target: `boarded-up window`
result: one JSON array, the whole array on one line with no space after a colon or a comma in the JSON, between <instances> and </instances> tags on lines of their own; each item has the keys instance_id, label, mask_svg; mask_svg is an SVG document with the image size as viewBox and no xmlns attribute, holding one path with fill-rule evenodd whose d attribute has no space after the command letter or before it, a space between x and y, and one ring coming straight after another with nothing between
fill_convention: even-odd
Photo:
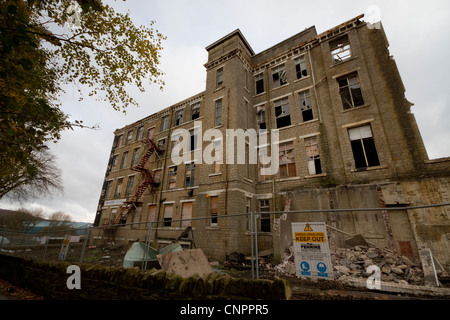
<instances>
[{"instance_id":1,"label":"boarded-up window","mask_svg":"<svg viewBox=\"0 0 450 320\"><path fill-rule=\"evenodd\" d=\"M217 225L217 223L218 217L217 219L218 213L218 196L211 196L210 199L210 209L211 225Z\"/></svg>"},{"instance_id":2,"label":"boarded-up window","mask_svg":"<svg viewBox=\"0 0 450 320\"><path fill-rule=\"evenodd\" d=\"M310 175L318 174L322 173L322 169L320 157L319 146L317 139L317 135L313 137L305 138L305 142L306 152L307 157L308 171Z\"/></svg>"},{"instance_id":3,"label":"boarded-up window","mask_svg":"<svg viewBox=\"0 0 450 320\"><path fill-rule=\"evenodd\" d=\"M115 197L119 197L121 193L122 184L123 180L123 178L119 178L117 182L115 191L114 196Z\"/></svg>"},{"instance_id":4,"label":"boarded-up window","mask_svg":"<svg viewBox=\"0 0 450 320\"><path fill-rule=\"evenodd\" d=\"M297 176L296 175L295 160L293 142L287 142L289 143L284 143L279 145L279 164L280 178L285 178Z\"/></svg>"},{"instance_id":5,"label":"boarded-up window","mask_svg":"<svg viewBox=\"0 0 450 320\"><path fill-rule=\"evenodd\" d=\"M193 203L191 202L183 202L182 205L182 213L181 217L182 221L181 223L181 227L185 228L191 225L191 221L187 219L191 219L192 217L192 211Z\"/></svg>"},{"instance_id":6,"label":"boarded-up window","mask_svg":"<svg viewBox=\"0 0 450 320\"><path fill-rule=\"evenodd\" d=\"M156 220L156 212L157 206L155 205L149 205L148 210L148 221L153 222L157 221Z\"/></svg>"},{"instance_id":7,"label":"boarded-up window","mask_svg":"<svg viewBox=\"0 0 450 320\"><path fill-rule=\"evenodd\" d=\"M164 207L164 226L166 227L170 227L171 225L173 213L173 204L165 204Z\"/></svg>"},{"instance_id":8,"label":"boarded-up window","mask_svg":"<svg viewBox=\"0 0 450 320\"><path fill-rule=\"evenodd\" d=\"M155 183L160 183L161 179L162 170L160 169L156 170L155 169L153 179Z\"/></svg>"},{"instance_id":9,"label":"boarded-up window","mask_svg":"<svg viewBox=\"0 0 450 320\"><path fill-rule=\"evenodd\" d=\"M350 140L356 168L362 168L381 165L380 164L378 156L370 125L354 128L348 130Z\"/></svg>"},{"instance_id":10,"label":"boarded-up window","mask_svg":"<svg viewBox=\"0 0 450 320\"><path fill-rule=\"evenodd\" d=\"M129 196L132 193L134 181L134 176L129 176L128 179L127 186L125 194L125 196Z\"/></svg>"}]
</instances>

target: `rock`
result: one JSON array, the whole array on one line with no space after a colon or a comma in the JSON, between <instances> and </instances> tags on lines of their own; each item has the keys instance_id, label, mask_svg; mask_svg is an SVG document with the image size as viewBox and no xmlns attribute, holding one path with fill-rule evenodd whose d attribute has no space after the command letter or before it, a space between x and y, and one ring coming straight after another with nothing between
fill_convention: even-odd
<instances>
[{"instance_id":1,"label":"rock","mask_svg":"<svg viewBox=\"0 0 450 320\"><path fill-rule=\"evenodd\" d=\"M366 255L367 257L372 259L375 258L376 258L380 255L376 252L367 252Z\"/></svg>"},{"instance_id":2,"label":"rock","mask_svg":"<svg viewBox=\"0 0 450 320\"><path fill-rule=\"evenodd\" d=\"M390 268L392 272L398 275L404 274L404 271L398 267L393 265L391 265Z\"/></svg>"},{"instance_id":3,"label":"rock","mask_svg":"<svg viewBox=\"0 0 450 320\"><path fill-rule=\"evenodd\" d=\"M402 285L409 285L409 283L405 280L400 279L399 281L398 279L398 283Z\"/></svg>"},{"instance_id":4,"label":"rock","mask_svg":"<svg viewBox=\"0 0 450 320\"><path fill-rule=\"evenodd\" d=\"M387 265L383 265L381 268L381 272L386 273L384 274L389 274L391 271L390 267Z\"/></svg>"},{"instance_id":5,"label":"rock","mask_svg":"<svg viewBox=\"0 0 450 320\"><path fill-rule=\"evenodd\" d=\"M337 266L337 271L341 273L346 275L348 274L350 270L345 266Z\"/></svg>"},{"instance_id":6,"label":"rock","mask_svg":"<svg viewBox=\"0 0 450 320\"><path fill-rule=\"evenodd\" d=\"M396 266L402 270L404 270L408 268L408 266L404 264Z\"/></svg>"}]
</instances>

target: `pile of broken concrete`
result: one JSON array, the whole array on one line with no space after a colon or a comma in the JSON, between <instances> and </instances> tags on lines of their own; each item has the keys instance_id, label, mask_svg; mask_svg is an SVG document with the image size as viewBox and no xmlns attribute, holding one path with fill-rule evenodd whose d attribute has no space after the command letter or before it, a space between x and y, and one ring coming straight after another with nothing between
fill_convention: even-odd
<instances>
[{"instance_id":1,"label":"pile of broken concrete","mask_svg":"<svg viewBox=\"0 0 450 320\"><path fill-rule=\"evenodd\" d=\"M420 261L416 261L404 256L396 255L389 250L371 246L356 246L348 248L337 248L333 250L331 256L335 280L340 281L344 281L349 278L356 278L367 279L373 272L368 273L367 268L372 265L377 265L380 269L381 275L381 281L405 284L422 285L424 281L423 272ZM289 251L283 255L281 263L271 268L277 275L296 276L293 246L291 246Z\"/></svg>"},{"instance_id":2,"label":"pile of broken concrete","mask_svg":"<svg viewBox=\"0 0 450 320\"><path fill-rule=\"evenodd\" d=\"M350 277L367 279L373 272L367 273L368 266L374 265L378 266L380 270L381 281L386 282L393 282L401 284L405 284L422 285L424 280L423 273L420 262L411 259L405 256L401 256L393 253L389 250L376 247L362 246L355 246L351 248L337 248L332 255L332 263L334 267L335 277L338 280Z\"/></svg>"}]
</instances>

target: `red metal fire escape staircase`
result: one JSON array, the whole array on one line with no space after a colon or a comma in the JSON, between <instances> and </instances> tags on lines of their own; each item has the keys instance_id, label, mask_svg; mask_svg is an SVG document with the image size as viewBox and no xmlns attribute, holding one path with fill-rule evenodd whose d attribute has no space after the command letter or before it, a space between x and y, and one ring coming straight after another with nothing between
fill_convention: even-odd
<instances>
[{"instance_id":1,"label":"red metal fire escape staircase","mask_svg":"<svg viewBox=\"0 0 450 320\"><path fill-rule=\"evenodd\" d=\"M159 185L159 182L155 182L150 172L146 167L147 162L156 150L157 154L163 151L157 147L151 139L147 139L143 142L149 144L149 147L135 166L131 167L131 171L141 172L144 178L132 196L127 199L122 206L119 211L116 215L111 226L107 229L111 229L115 230L121 223L125 221L130 211L134 207L138 204L141 197L149 185L152 190Z\"/></svg>"}]
</instances>

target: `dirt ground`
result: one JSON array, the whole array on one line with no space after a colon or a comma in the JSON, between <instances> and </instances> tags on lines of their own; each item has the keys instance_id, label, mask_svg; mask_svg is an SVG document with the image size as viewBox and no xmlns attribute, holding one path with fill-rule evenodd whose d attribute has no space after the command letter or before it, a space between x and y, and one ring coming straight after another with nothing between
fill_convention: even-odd
<instances>
[{"instance_id":1,"label":"dirt ground","mask_svg":"<svg viewBox=\"0 0 450 320\"><path fill-rule=\"evenodd\" d=\"M374 292L364 288L357 288L340 283L336 281L323 280L313 281L309 279L301 279L294 276L277 275L272 272L268 272L261 268L260 275L261 279L273 279L276 277L285 279L289 282L292 294L291 300L399 300L422 299L430 299L426 297L410 297L403 295ZM85 248L83 259L83 263L107 266L122 266L124 257L129 247L125 245L106 245L102 246L91 246ZM6 254L23 257L29 259L36 259L41 260L44 256L46 261L58 261L61 248L60 246L49 246L45 252L40 248L28 248L28 250L19 248L12 248L6 252L2 250L1 254ZM24 300L42 300L42 297L25 289L14 286L0 279L0 293L13 299ZM214 268L228 274L234 277L238 277L251 279L251 271L250 266L243 266L239 267L225 266L221 264ZM67 254L66 261L75 263L79 263L82 250L82 245L71 245Z\"/></svg>"}]
</instances>

